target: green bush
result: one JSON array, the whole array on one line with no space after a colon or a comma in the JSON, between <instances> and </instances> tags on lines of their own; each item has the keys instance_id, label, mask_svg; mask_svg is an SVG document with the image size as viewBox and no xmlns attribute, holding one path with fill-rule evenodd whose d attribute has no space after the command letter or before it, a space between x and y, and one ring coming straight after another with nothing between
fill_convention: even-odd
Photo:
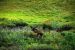
<instances>
[{"instance_id":1,"label":"green bush","mask_svg":"<svg viewBox=\"0 0 75 50\"><path fill-rule=\"evenodd\" d=\"M59 44L60 44L62 50L71 50L75 49L75 33L71 32L66 31L68 32L63 31L65 32L63 32L64 36L62 40Z\"/></svg>"}]
</instances>

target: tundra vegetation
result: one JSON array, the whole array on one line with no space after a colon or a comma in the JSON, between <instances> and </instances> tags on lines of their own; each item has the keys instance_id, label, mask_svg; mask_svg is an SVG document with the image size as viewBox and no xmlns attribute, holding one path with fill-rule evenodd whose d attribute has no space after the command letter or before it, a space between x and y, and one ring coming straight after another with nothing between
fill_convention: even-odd
<instances>
[{"instance_id":1,"label":"tundra vegetation","mask_svg":"<svg viewBox=\"0 0 75 50\"><path fill-rule=\"evenodd\" d=\"M0 50L75 50L75 0L0 0Z\"/></svg>"}]
</instances>

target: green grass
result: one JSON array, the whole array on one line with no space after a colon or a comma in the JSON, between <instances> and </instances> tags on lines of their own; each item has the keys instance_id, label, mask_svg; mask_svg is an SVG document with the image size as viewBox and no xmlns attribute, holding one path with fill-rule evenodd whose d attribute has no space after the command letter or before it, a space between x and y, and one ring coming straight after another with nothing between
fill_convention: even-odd
<instances>
[{"instance_id":1,"label":"green grass","mask_svg":"<svg viewBox=\"0 0 75 50\"><path fill-rule=\"evenodd\" d=\"M65 20L66 19L62 19L64 18L62 17L71 16L72 13L68 11L61 9L59 9L61 8L56 6L58 2L57 0L56 1L52 1L52 0L51 1L47 0L48 1L39 0L33 1L35 0L31 1L30 0L28 1L23 1L25 0L21 1L20 0L18 1L13 0L13 1L10 0L6 2L2 1L5 2L0 4L2 4L0 10L1 8L0 15L0 19L1 17L8 18L8 20L20 20L20 19L24 21L24 22L31 23L31 24L34 23L39 23L44 21L42 20L50 19L48 20L55 21L60 21L64 22ZM48 4L47 5L47 3L48 3ZM53 4L54 3L56 4ZM64 4L65 4L65 3L64 2Z\"/></svg>"},{"instance_id":2,"label":"green grass","mask_svg":"<svg viewBox=\"0 0 75 50\"><path fill-rule=\"evenodd\" d=\"M75 21L75 1L73 0L54 0L56 1L52 0L0 0L0 26L15 26L18 23L27 23L32 26L36 26L37 25L39 26L45 24L53 27L54 28L59 28L65 25L67 25L74 26L75 28L75 23L74 25ZM44 49L47 50L71 50L75 49L75 31L74 29L67 31L59 32L53 31L55 30L50 30L50 32L44 32L44 33L43 37L39 39L40 38L37 38L35 34L30 30L20 29L19 28L14 30L12 29L7 28L4 28L0 29L0 41L1 39L0 43L1 47L0 46L1 50L5 49L3 50L12 50L12 49L16 50L31 50L29 49L36 50L41 50L39 49L44 50ZM62 32L64 35L66 36L62 36ZM15 22L16 24L14 24ZM9 48L13 48L11 49Z\"/></svg>"}]
</instances>

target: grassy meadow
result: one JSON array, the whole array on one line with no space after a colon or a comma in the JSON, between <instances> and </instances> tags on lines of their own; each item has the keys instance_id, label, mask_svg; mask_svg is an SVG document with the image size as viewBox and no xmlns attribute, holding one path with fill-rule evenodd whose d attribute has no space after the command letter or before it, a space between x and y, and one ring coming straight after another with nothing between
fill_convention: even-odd
<instances>
[{"instance_id":1,"label":"grassy meadow","mask_svg":"<svg viewBox=\"0 0 75 50\"><path fill-rule=\"evenodd\" d=\"M0 50L75 50L75 1L73 0L0 0ZM38 33L34 33L36 32L32 31L32 28L30 27L34 27L38 29L40 33L41 32L43 33L42 37L37 36Z\"/></svg>"}]
</instances>

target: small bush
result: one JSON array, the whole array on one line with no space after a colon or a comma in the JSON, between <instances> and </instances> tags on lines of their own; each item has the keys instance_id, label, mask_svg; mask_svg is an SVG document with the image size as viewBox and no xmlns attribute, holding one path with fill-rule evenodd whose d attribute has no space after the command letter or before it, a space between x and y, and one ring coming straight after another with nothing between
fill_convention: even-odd
<instances>
[{"instance_id":1,"label":"small bush","mask_svg":"<svg viewBox=\"0 0 75 50\"><path fill-rule=\"evenodd\" d=\"M63 32L64 36L64 40L60 42L61 49L64 50L74 50L75 48L75 33L71 32L66 31L68 32L63 31L65 32Z\"/></svg>"}]
</instances>

